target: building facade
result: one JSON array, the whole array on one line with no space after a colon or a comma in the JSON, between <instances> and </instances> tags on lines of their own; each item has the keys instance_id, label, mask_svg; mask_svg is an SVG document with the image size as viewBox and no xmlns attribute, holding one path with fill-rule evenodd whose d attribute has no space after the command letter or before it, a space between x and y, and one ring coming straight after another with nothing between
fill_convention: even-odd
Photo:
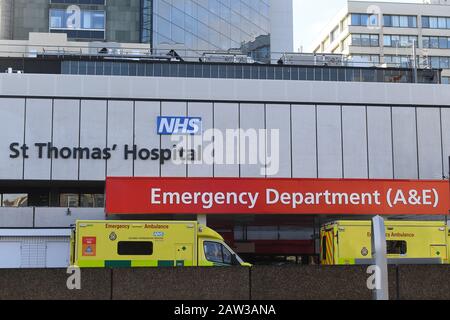
<instances>
[{"instance_id":1,"label":"building facade","mask_svg":"<svg viewBox=\"0 0 450 320\"><path fill-rule=\"evenodd\" d=\"M0 37L5 40L27 40L30 32L66 33L69 40L84 41L100 41L126 43L146 43L155 49L186 49L191 55L197 51L238 50L250 55L259 60L270 60L270 52L278 52L293 51L293 23L292 0L276 1L277 5L270 7L270 0L255 0L251 1L235 0L191 0L187 1L145 0L91 0L87 1L73 0L37 0L32 2L24 0L1 0L0 5ZM277 39L271 47L271 37Z\"/></svg>"},{"instance_id":2,"label":"building facade","mask_svg":"<svg viewBox=\"0 0 450 320\"><path fill-rule=\"evenodd\" d=\"M450 138L450 96L446 86L429 84L341 81L318 81L292 78L292 66L277 66L273 78L244 76L244 65L220 64L226 72L233 70L234 77L211 77L212 64L192 63L193 75L171 74L171 68L160 67L158 73L136 75L66 74L44 72L0 75L0 228L67 228L77 219L101 219L105 217L104 200L105 178L122 177L235 179L233 188L240 189L239 179L255 178L268 183L275 178L286 179L287 183L296 179L308 179L309 183L322 183L324 179L357 179L369 184L382 178L388 184L408 179L441 183L449 174ZM206 223L223 235L227 242L240 253L251 256L315 256L318 252L318 229L322 223L345 215L345 209L341 215L289 214L282 209L265 214L263 207L260 212L206 215ZM159 131L160 118L187 118L201 121L201 134L213 129L214 162L209 163L203 158L211 146L211 139L195 140L190 145L173 141L175 136ZM146 215L134 216L132 210L125 216L109 216L116 219L197 219L198 211L184 207L184 214L162 214L156 211ZM219 133L238 129L238 144L234 144L221 155L234 155L230 162L220 161ZM255 151L247 140L252 130L276 130L279 144L272 143L272 135L263 136L255 142L262 148ZM132 68L127 61L118 65L129 73ZM171 62L174 67L180 72L181 63ZM281 70L280 79L274 76ZM242 73L236 77L238 67ZM422 210L425 215L433 211ZM203 73L207 68L209 77Z\"/></svg>"},{"instance_id":3,"label":"building facade","mask_svg":"<svg viewBox=\"0 0 450 320\"><path fill-rule=\"evenodd\" d=\"M319 36L311 48L315 53L328 53L345 54L356 64L382 65L395 66L413 67L413 48L415 43L417 66L431 68L442 69L442 83L449 83L450 75L450 2L443 0L434 0L423 4L411 3L401 3L348 1L346 7L336 16Z\"/></svg>"}]
</instances>

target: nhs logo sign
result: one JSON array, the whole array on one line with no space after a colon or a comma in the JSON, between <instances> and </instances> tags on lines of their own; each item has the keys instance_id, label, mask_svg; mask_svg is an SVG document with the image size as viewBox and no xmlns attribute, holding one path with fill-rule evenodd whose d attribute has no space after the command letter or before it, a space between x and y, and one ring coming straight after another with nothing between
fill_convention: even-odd
<instances>
[{"instance_id":1,"label":"nhs logo sign","mask_svg":"<svg viewBox=\"0 0 450 320\"><path fill-rule=\"evenodd\" d=\"M197 135L202 133L202 118L198 117L182 117L162 116L157 117L157 133L160 135L179 135L184 134Z\"/></svg>"}]
</instances>

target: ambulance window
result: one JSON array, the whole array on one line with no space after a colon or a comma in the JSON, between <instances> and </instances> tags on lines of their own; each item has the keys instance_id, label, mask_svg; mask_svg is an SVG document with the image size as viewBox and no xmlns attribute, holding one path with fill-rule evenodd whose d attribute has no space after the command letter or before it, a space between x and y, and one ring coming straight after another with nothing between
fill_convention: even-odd
<instances>
[{"instance_id":1,"label":"ambulance window","mask_svg":"<svg viewBox=\"0 0 450 320\"><path fill-rule=\"evenodd\" d=\"M232 255L229 250L222 245L223 253L223 259L224 263L229 264L233 263L232 262Z\"/></svg>"},{"instance_id":2,"label":"ambulance window","mask_svg":"<svg viewBox=\"0 0 450 320\"><path fill-rule=\"evenodd\" d=\"M153 251L153 243L149 241L121 241L117 243L119 244L117 249L118 255L152 255Z\"/></svg>"},{"instance_id":3,"label":"ambulance window","mask_svg":"<svg viewBox=\"0 0 450 320\"><path fill-rule=\"evenodd\" d=\"M406 241L389 240L385 243L387 243L387 254L406 254L407 252L407 245Z\"/></svg>"},{"instance_id":4,"label":"ambulance window","mask_svg":"<svg viewBox=\"0 0 450 320\"><path fill-rule=\"evenodd\" d=\"M222 246L220 243L214 242L210 242L206 241L205 240L204 245L205 256L208 261L215 262L223 263L224 262L222 250Z\"/></svg>"}]
</instances>

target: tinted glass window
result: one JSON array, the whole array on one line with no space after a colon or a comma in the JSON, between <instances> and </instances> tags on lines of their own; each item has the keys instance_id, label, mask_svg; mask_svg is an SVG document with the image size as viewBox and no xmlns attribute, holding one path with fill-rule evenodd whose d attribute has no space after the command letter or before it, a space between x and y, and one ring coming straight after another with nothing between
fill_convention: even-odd
<instances>
[{"instance_id":1,"label":"tinted glass window","mask_svg":"<svg viewBox=\"0 0 450 320\"><path fill-rule=\"evenodd\" d=\"M150 241L119 241L117 247L118 256L119 255L152 255L153 251L153 243Z\"/></svg>"},{"instance_id":2,"label":"tinted glass window","mask_svg":"<svg viewBox=\"0 0 450 320\"><path fill-rule=\"evenodd\" d=\"M1 198L2 199L1 204L2 206L7 207L26 207L28 204L28 194L3 194Z\"/></svg>"},{"instance_id":3,"label":"tinted glass window","mask_svg":"<svg viewBox=\"0 0 450 320\"><path fill-rule=\"evenodd\" d=\"M216 242L206 241L204 243L204 248L205 256L208 261L220 263L231 264L232 262L232 255L230 251L220 243Z\"/></svg>"},{"instance_id":4,"label":"tinted glass window","mask_svg":"<svg viewBox=\"0 0 450 320\"><path fill-rule=\"evenodd\" d=\"M385 243L387 243L387 254L406 254L407 252L407 245L406 241L397 241L389 240Z\"/></svg>"}]
</instances>

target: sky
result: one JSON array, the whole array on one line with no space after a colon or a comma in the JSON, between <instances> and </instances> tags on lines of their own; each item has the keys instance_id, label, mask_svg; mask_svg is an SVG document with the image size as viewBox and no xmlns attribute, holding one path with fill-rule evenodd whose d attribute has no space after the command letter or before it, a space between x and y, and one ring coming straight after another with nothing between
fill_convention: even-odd
<instances>
[{"instance_id":1,"label":"sky","mask_svg":"<svg viewBox=\"0 0 450 320\"><path fill-rule=\"evenodd\" d=\"M326 26L328 22L338 14L341 9L345 7L346 0L293 0L294 4L294 51L298 51L302 46L304 52L308 51L313 41L321 32ZM383 2L397 2L422 3L424 0L387 0Z\"/></svg>"}]
</instances>

